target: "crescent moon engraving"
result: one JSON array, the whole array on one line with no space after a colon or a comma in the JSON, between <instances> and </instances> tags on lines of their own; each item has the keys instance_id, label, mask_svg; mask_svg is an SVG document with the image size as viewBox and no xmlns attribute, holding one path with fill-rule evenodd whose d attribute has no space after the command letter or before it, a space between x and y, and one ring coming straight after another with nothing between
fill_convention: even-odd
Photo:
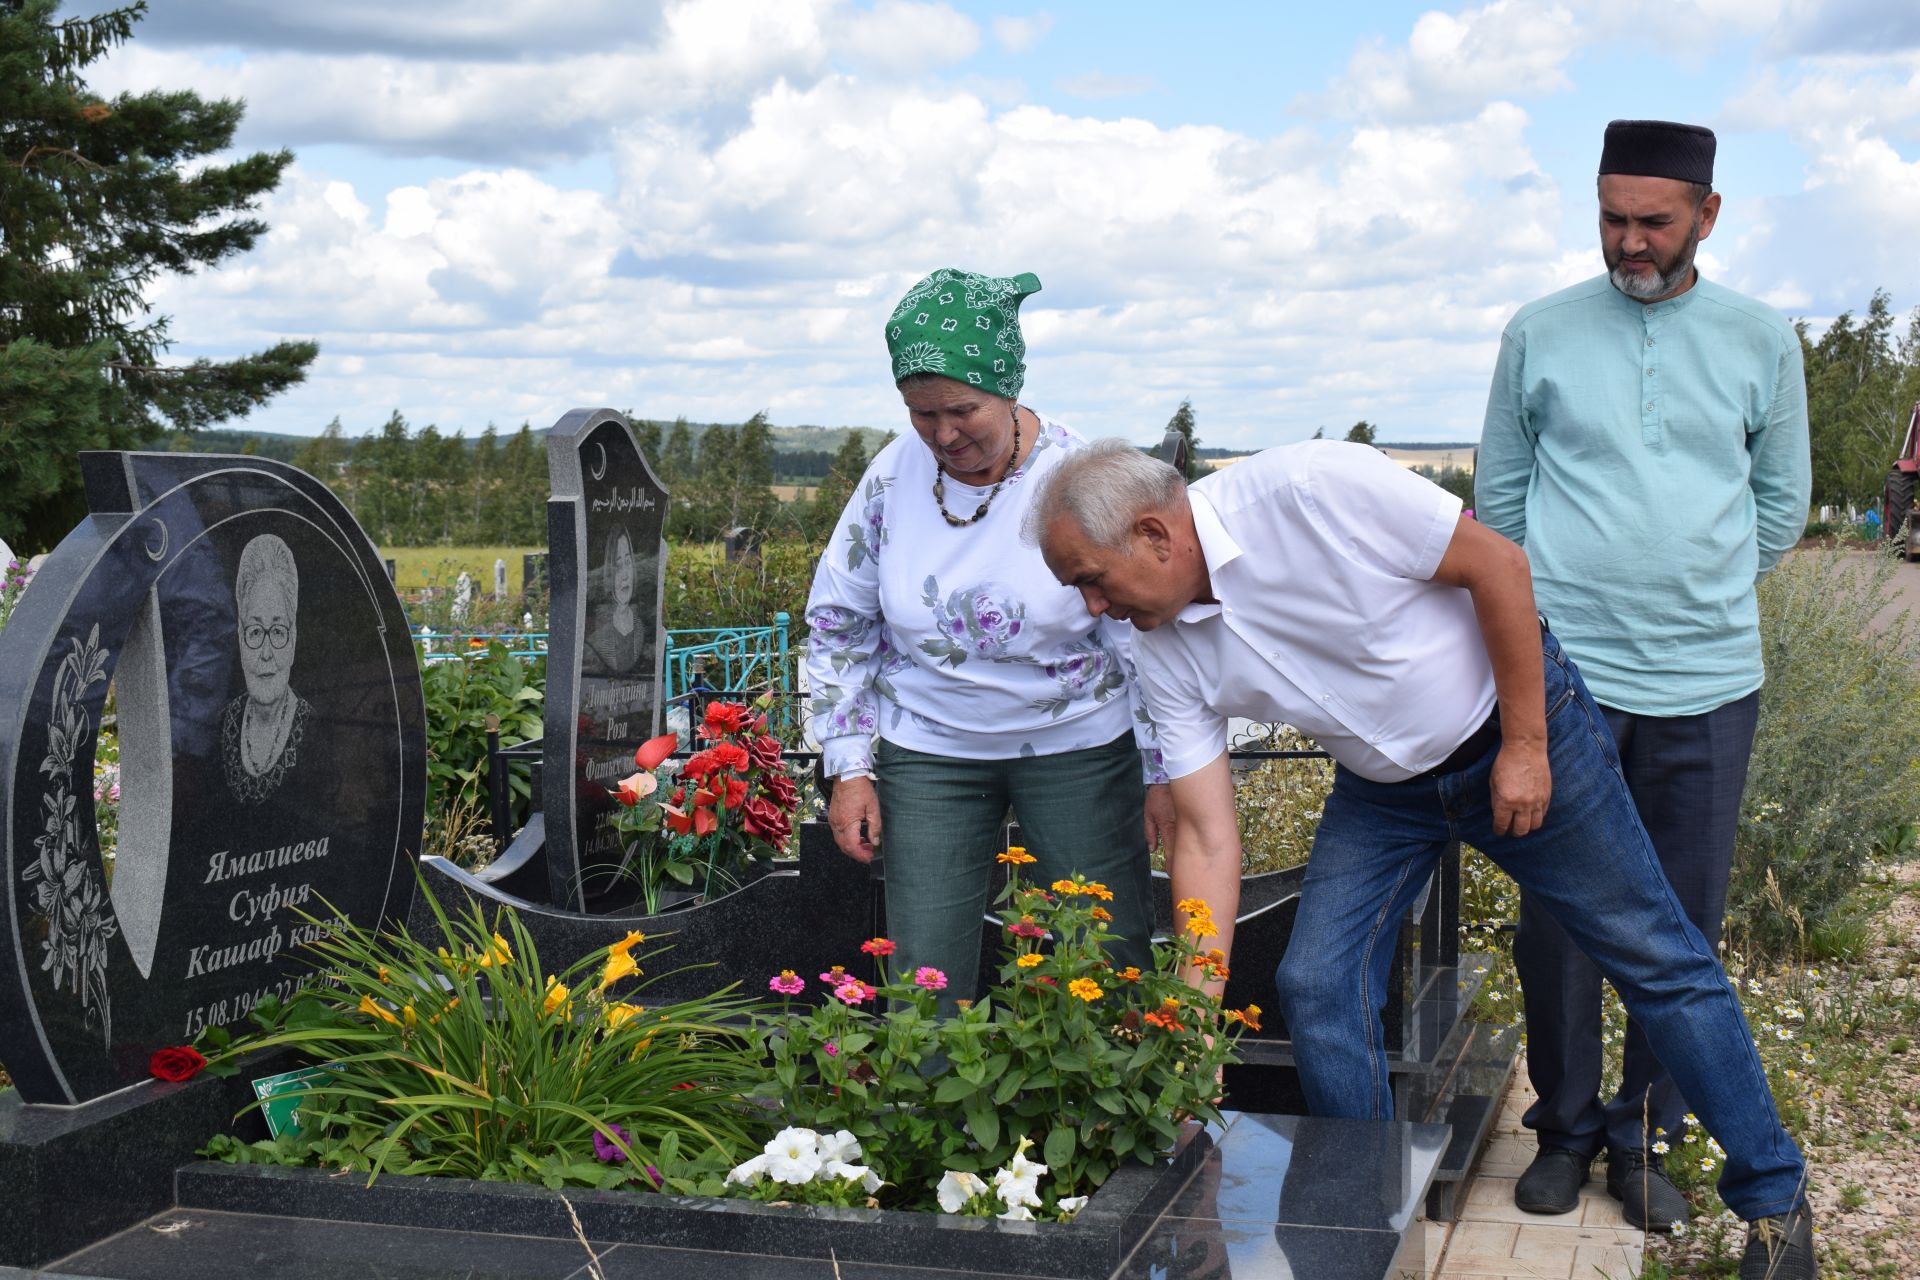
<instances>
[{"instance_id":1,"label":"crescent moon engraving","mask_svg":"<svg viewBox=\"0 0 1920 1280\"><path fill-rule=\"evenodd\" d=\"M591 477L597 481L604 477L607 467L607 453L604 443L598 443L599 457L598 466L591 469Z\"/></svg>"},{"instance_id":2,"label":"crescent moon engraving","mask_svg":"<svg viewBox=\"0 0 1920 1280\"><path fill-rule=\"evenodd\" d=\"M143 544L143 549L149 558L156 563L163 559L167 550L169 539L169 533L164 521L156 517L152 522L159 532L160 538L159 545L157 549L151 545Z\"/></svg>"}]
</instances>

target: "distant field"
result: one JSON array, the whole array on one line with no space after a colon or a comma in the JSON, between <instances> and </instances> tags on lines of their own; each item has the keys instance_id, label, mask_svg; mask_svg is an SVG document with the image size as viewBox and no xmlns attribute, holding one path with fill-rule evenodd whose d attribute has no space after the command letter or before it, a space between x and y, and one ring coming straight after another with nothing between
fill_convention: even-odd
<instances>
[{"instance_id":1,"label":"distant field","mask_svg":"<svg viewBox=\"0 0 1920 1280\"><path fill-rule=\"evenodd\" d=\"M400 591L416 591L429 586L452 587L463 570L472 575L478 595L492 592L495 560L506 560L509 595L518 595L522 589L523 555L546 550L543 547L479 547L382 548L381 555L396 562L395 583Z\"/></svg>"},{"instance_id":2,"label":"distant field","mask_svg":"<svg viewBox=\"0 0 1920 1280\"><path fill-rule=\"evenodd\" d=\"M1451 469L1471 474L1474 470L1475 446L1469 445L1414 447L1394 445L1376 446L1391 459L1408 468L1428 467L1438 471ZM1217 469L1227 467L1252 454L1213 458L1204 459Z\"/></svg>"}]
</instances>

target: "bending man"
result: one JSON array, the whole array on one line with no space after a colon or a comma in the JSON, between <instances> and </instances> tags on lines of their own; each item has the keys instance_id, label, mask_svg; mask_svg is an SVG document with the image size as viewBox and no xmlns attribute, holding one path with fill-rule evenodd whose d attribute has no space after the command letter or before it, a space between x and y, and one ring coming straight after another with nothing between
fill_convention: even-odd
<instances>
[{"instance_id":1,"label":"bending man","mask_svg":"<svg viewBox=\"0 0 1920 1280\"><path fill-rule=\"evenodd\" d=\"M1392 1115L1381 1021L1394 930L1452 838L1480 848L1549 911L1610 980L1727 1158L1719 1193L1751 1226L1741 1276L1814 1277L1803 1159L1779 1120L1737 1001L1711 950L1675 900L1625 787L1608 725L1535 608L1525 553L1460 513L1460 501L1365 446L1320 441L1268 451L1186 488L1174 470L1119 441L1104 441L1061 461L1027 522L1056 578L1080 590L1089 612L1132 620L1143 700L1156 722L1176 809L1172 864L1175 897L1237 904L1241 856L1226 749L1228 715L1290 724L1317 740L1338 763L1277 988L1309 1106L1316 1115L1383 1119ZM1229 949L1232 911L1217 913Z\"/></svg>"}]
</instances>

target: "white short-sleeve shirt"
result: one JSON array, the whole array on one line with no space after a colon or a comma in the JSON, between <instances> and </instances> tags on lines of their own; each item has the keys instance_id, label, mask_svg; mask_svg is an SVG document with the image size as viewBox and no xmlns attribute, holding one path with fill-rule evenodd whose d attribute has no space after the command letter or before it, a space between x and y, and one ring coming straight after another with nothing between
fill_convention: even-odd
<instances>
[{"instance_id":1,"label":"white short-sleeve shirt","mask_svg":"<svg viewBox=\"0 0 1920 1280\"><path fill-rule=\"evenodd\" d=\"M1146 704L1157 725L1167 771L1174 779L1193 773L1226 750L1228 716L1289 724L1312 738L1345 767L1375 782L1402 781L1440 764L1490 716L1496 703L1491 667L1468 592L1431 581L1458 523L1460 500L1365 445L1318 441L1269 450L1197 482L1189 491L1196 528L1217 604L1190 604L1166 624L1135 636L1134 655Z\"/></svg>"}]
</instances>

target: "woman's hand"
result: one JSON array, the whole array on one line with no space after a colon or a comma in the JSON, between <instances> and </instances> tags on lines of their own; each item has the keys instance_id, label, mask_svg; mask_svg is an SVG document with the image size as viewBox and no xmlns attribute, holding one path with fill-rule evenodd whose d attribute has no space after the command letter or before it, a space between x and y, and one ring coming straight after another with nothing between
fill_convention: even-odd
<instances>
[{"instance_id":1,"label":"woman's hand","mask_svg":"<svg viewBox=\"0 0 1920 1280\"><path fill-rule=\"evenodd\" d=\"M860 863L870 863L881 838L882 826L881 813L873 780L864 777L838 780L834 785L828 814L830 826L839 849L847 856Z\"/></svg>"},{"instance_id":2,"label":"woman's hand","mask_svg":"<svg viewBox=\"0 0 1920 1280\"><path fill-rule=\"evenodd\" d=\"M1149 853L1157 847L1172 852L1175 831L1175 812L1171 785L1163 783L1147 785L1145 789L1145 838Z\"/></svg>"}]
</instances>

